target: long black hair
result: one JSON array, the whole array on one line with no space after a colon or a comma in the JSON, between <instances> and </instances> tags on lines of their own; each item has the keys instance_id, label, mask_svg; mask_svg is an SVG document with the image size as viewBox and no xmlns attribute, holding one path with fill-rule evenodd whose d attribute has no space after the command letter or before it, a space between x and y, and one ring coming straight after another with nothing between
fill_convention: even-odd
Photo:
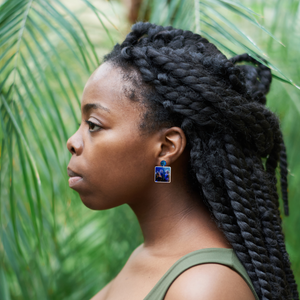
<instances>
[{"instance_id":1,"label":"long black hair","mask_svg":"<svg viewBox=\"0 0 300 300\"><path fill-rule=\"evenodd\" d=\"M134 89L125 95L132 99L144 102L148 108L141 124L141 130L154 130L166 124L180 126L186 135L190 152L190 166L193 185L198 189L204 202L208 207L218 225L224 233L247 272L260 299L299 299L296 285L285 246L282 230L277 189L276 168L280 161L281 183L285 213L288 214L287 191L287 163L285 147L277 116L265 107L266 95L269 90L272 77L270 69L246 54L227 59L214 45L200 35L174 28L170 26L164 27L148 23L136 23L121 45L117 43L112 52L105 57L105 61L109 61L122 69L132 81Z\"/></svg>"}]
</instances>

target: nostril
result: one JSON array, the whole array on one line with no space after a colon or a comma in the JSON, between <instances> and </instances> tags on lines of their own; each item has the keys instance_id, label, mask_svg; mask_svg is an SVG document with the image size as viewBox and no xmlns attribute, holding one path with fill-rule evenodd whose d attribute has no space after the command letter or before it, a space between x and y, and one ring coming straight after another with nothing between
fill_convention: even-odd
<instances>
[{"instance_id":1,"label":"nostril","mask_svg":"<svg viewBox=\"0 0 300 300\"><path fill-rule=\"evenodd\" d=\"M67 148L71 154L75 154L76 152L74 146L72 144L70 138L67 142Z\"/></svg>"},{"instance_id":2,"label":"nostril","mask_svg":"<svg viewBox=\"0 0 300 300\"><path fill-rule=\"evenodd\" d=\"M76 132L73 136L68 139L67 143L67 147L69 151L73 156L73 154L77 155L80 155L83 147L83 142L80 135Z\"/></svg>"}]
</instances>

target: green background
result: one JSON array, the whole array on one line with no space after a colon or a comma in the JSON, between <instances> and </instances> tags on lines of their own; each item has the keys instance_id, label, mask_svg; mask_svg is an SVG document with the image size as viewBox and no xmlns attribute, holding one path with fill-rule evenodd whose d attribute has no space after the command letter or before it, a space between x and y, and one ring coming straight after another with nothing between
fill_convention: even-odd
<instances>
[{"instance_id":1,"label":"green background","mask_svg":"<svg viewBox=\"0 0 300 300\"><path fill-rule=\"evenodd\" d=\"M279 116L287 150L289 169L289 187L290 217L282 216L287 248L298 284L300 284L300 260L299 249L300 211L298 203L300 196L300 162L299 155L300 137L300 93L296 84L300 84L299 54L300 42L300 12L299 1L288 0L284 1L274 0L267 1L253 0L243 1L153 0L135 1L138 5L134 6L132 1L116 1L10 0L0 2L0 201L0 299L89 299L119 272L133 249L143 241L136 217L127 206L99 212L91 211L84 206L76 193L68 187L66 168L70 157L66 147L67 138L77 130L80 117L80 99L84 85L92 71L101 63L103 55L109 51L116 42L121 42L129 31L133 21L140 20L192 30L203 35L213 42L229 57L246 52L253 56L260 55L266 59L274 74L273 84L267 99L267 106Z\"/></svg>"}]
</instances>

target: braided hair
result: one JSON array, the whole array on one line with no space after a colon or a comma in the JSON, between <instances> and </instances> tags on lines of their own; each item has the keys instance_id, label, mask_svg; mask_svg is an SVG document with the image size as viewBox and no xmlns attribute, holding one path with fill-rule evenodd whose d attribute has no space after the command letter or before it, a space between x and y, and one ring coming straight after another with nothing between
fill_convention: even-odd
<instances>
[{"instance_id":1,"label":"braided hair","mask_svg":"<svg viewBox=\"0 0 300 300\"><path fill-rule=\"evenodd\" d=\"M190 152L191 181L200 194L218 225L224 233L247 272L260 299L299 299L297 288L284 242L284 237L282 232L277 189L276 168L280 161L281 183L285 214L288 214L287 190L287 164L286 153L278 118L264 106L272 78L270 69L246 54L236 56L228 60L214 45L200 35L174 28L170 26L164 27L149 23L139 23L135 24L121 45L117 43L112 52L103 59L122 69L125 74L139 74L140 81L133 75L128 75L132 80L134 88L127 96L131 99L143 102L148 108L140 125L142 130L151 131L167 125L181 127L187 138L187 146Z\"/></svg>"}]
</instances>

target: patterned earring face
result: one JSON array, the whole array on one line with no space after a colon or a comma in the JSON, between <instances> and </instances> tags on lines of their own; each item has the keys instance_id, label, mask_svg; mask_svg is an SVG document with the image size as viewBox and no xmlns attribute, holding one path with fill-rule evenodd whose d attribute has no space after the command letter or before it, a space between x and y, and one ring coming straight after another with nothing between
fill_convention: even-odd
<instances>
[{"instance_id":1,"label":"patterned earring face","mask_svg":"<svg viewBox=\"0 0 300 300\"><path fill-rule=\"evenodd\" d=\"M155 166L154 175L154 181L157 183L170 183L171 181L171 167L167 166L166 165L166 161L162 160L164 161L161 161L161 166Z\"/></svg>"}]
</instances>

